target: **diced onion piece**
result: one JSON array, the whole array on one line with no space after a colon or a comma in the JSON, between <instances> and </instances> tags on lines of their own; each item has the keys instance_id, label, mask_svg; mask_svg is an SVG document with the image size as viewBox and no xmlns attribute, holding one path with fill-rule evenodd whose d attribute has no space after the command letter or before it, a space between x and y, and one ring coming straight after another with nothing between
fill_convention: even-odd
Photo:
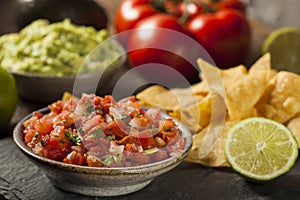
<instances>
[{"instance_id":1,"label":"diced onion piece","mask_svg":"<svg viewBox=\"0 0 300 200\"><path fill-rule=\"evenodd\" d=\"M109 110L110 115L112 116L114 120L121 120L122 119L122 115L120 111L116 108L114 107L110 107Z\"/></svg>"},{"instance_id":2,"label":"diced onion piece","mask_svg":"<svg viewBox=\"0 0 300 200\"><path fill-rule=\"evenodd\" d=\"M147 154L151 154L156 152L160 150L156 147L153 148L145 150L143 151Z\"/></svg>"},{"instance_id":3,"label":"diced onion piece","mask_svg":"<svg viewBox=\"0 0 300 200\"><path fill-rule=\"evenodd\" d=\"M110 145L109 152L113 154L122 154L124 150L124 145L118 145L115 141L111 141Z\"/></svg>"}]
</instances>

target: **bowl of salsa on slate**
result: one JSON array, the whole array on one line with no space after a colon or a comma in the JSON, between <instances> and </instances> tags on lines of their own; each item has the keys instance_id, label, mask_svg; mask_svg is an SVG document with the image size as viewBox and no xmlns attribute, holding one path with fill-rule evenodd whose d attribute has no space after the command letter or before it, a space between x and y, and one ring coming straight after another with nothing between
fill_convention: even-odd
<instances>
[{"instance_id":1,"label":"bowl of salsa on slate","mask_svg":"<svg viewBox=\"0 0 300 200\"><path fill-rule=\"evenodd\" d=\"M54 185L65 190L77 193L94 196L113 196L131 193L142 189L158 176L169 171L181 163L187 155L191 147L192 141L192 136L189 130L176 120L157 108L142 108L134 95L117 101L110 95L102 97L92 94L83 94L80 98L72 96L66 99L55 101L47 107L33 112L18 123L14 130L13 137L15 142L22 152L38 165Z\"/></svg>"}]
</instances>

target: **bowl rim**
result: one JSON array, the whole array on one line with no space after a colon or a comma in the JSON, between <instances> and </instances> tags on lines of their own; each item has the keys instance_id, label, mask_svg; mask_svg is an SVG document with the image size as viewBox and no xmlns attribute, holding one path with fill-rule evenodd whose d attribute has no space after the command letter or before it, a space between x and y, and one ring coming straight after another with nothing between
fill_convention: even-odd
<instances>
[{"instance_id":1,"label":"bowl rim","mask_svg":"<svg viewBox=\"0 0 300 200\"><path fill-rule=\"evenodd\" d=\"M181 133L185 140L185 145L183 151L178 156L177 154L161 161L156 162L143 165L132 166L128 167L95 167L76 165L53 160L46 158L34 153L25 143L23 139L23 135L22 131L24 127L23 128L23 123L32 116L33 113L29 114L17 123L13 131L13 138L14 142L25 155L30 157L37 161L38 161L44 164L54 166L68 171L89 173L100 174L118 175L120 172L124 173L133 174L137 174L156 171L163 169L161 168L166 168L173 165L178 164L186 157L191 149L193 140L192 139L192 135L190 131L180 122L172 117L163 112L162 113L163 118L169 117L173 119L179 128ZM39 112L44 114L50 111L50 107L44 107L33 112Z\"/></svg>"}]
</instances>

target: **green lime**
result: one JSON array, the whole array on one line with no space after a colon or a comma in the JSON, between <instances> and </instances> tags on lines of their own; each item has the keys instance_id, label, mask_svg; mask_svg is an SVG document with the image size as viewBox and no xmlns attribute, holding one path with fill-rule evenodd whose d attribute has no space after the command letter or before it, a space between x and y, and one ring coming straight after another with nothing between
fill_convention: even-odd
<instances>
[{"instance_id":1,"label":"green lime","mask_svg":"<svg viewBox=\"0 0 300 200\"><path fill-rule=\"evenodd\" d=\"M7 128L17 106L18 100L18 95L16 83L14 77L8 72L4 69L0 67L0 130L3 130Z\"/></svg>"},{"instance_id":2,"label":"green lime","mask_svg":"<svg viewBox=\"0 0 300 200\"><path fill-rule=\"evenodd\" d=\"M270 52L271 54L271 65L273 69L280 70L289 71L300 74L300 30L296 28L290 27L283 27L272 32L266 39L263 44L262 49L263 54Z\"/></svg>"},{"instance_id":3,"label":"green lime","mask_svg":"<svg viewBox=\"0 0 300 200\"><path fill-rule=\"evenodd\" d=\"M247 179L256 182L265 182L276 178L288 172L294 164L298 156L298 144L292 132L285 126L275 121L269 119L258 117L254 117L243 120L235 124L228 132L225 141L225 155L227 160L234 170Z\"/></svg>"}]
</instances>

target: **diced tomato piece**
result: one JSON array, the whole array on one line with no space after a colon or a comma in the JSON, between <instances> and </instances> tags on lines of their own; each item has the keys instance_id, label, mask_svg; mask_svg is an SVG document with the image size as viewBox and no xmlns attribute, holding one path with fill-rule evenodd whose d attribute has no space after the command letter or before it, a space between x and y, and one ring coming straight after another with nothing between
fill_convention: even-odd
<instances>
[{"instance_id":1,"label":"diced tomato piece","mask_svg":"<svg viewBox=\"0 0 300 200\"><path fill-rule=\"evenodd\" d=\"M34 129L38 132L44 135L45 134L50 133L53 129L53 118L57 115L53 112L51 112L47 115L44 115L43 117L36 121L34 125Z\"/></svg>"},{"instance_id":2,"label":"diced tomato piece","mask_svg":"<svg viewBox=\"0 0 300 200\"><path fill-rule=\"evenodd\" d=\"M138 153L139 151L138 146L134 144L130 143L129 143L125 145L124 150L126 152L131 152Z\"/></svg>"},{"instance_id":3,"label":"diced tomato piece","mask_svg":"<svg viewBox=\"0 0 300 200\"><path fill-rule=\"evenodd\" d=\"M99 158L93 155L88 155L87 158L87 162L88 166L95 167L103 167L103 163L101 162Z\"/></svg>"},{"instance_id":4,"label":"diced tomato piece","mask_svg":"<svg viewBox=\"0 0 300 200\"><path fill-rule=\"evenodd\" d=\"M129 103L129 106L133 108L136 108L137 110L141 110L141 106L140 106L139 102L138 102L134 99L133 101Z\"/></svg>"},{"instance_id":5,"label":"diced tomato piece","mask_svg":"<svg viewBox=\"0 0 300 200\"><path fill-rule=\"evenodd\" d=\"M65 126L55 126L53 130L51 131L50 136L52 138L58 141L60 143L58 143L61 148L67 147L70 148L71 144L70 140L66 137L65 132L66 131L64 127Z\"/></svg>"},{"instance_id":6,"label":"diced tomato piece","mask_svg":"<svg viewBox=\"0 0 300 200\"><path fill-rule=\"evenodd\" d=\"M150 149L155 146L155 140L152 134L151 130L147 129L146 130L139 132L138 136L138 140L143 148L144 149Z\"/></svg>"},{"instance_id":7,"label":"diced tomato piece","mask_svg":"<svg viewBox=\"0 0 300 200\"><path fill-rule=\"evenodd\" d=\"M74 97L71 98L64 103L63 107L63 111L68 111L73 112L77 105L78 101L78 99Z\"/></svg>"},{"instance_id":8,"label":"diced tomato piece","mask_svg":"<svg viewBox=\"0 0 300 200\"><path fill-rule=\"evenodd\" d=\"M71 164L80 165L86 165L87 162L85 157L83 153L79 152L73 150L73 151L66 156L67 157L63 159L63 162Z\"/></svg>"},{"instance_id":9,"label":"diced tomato piece","mask_svg":"<svg viewBox=\"0 0 300 200\"><path fill-rule=\"evenodd\" d=\"M92 128L97 126L103 122L104 120L102 116L100 115L94 115L93 117L89 119L85 122L84 123L82 129L85 133L89 132Z\"/></svg>"},{"instance_id":10,"label":"diced tomato piece","mask_svg":"<svg viewBox=\"0 0 300 200\"><path fill-rule=\"evenodd\" d=\"M63 126L66 128L68 128L75 123L75 118L74 113L70 112L65 110L66 111L63 111L59 114L53 119L53 123L56 125Z\"/></svg>"},{"instance_id":11,"label":"diced tomato piece","mask_svg":"<svg viewBox=\"0 0 300 200\"><path fill-rule=\"evenodd\" d=\"M33 139L35 135L35 131L34 130L30 130L29 132L28 130L24 137L24 141L26 144L30 143Z\"/></svg>"},{"instance_id":12,"label":"diced tomato piece","mask_svg":"<svg viewBox=\"0 0 300 200\"><path fill-rule=\"evenodd\" d=\"M51 159L59 161L63 161L64 158L70 153L71 149L69 145L61 145L60 142L56 139L49 137L43 137L42 141L43 151L43 155L48 158Z\"/></svg>"},{"instance_id":13,"label":"diced tomato piece","mask_svg":"<svg viewBox=\"0 0 300 200\"><path fill-rule=\"evenodd\" d=\"M115 104L116 106L116 102L115 100L112 96L108 95L107 95L105 96L104 97L104 101L102 101L102 107L105 114L109 114L109 108L114 106Z\"/></svg>"},{"instance_id":14,"label":"diced tomato piece","mask_svg":"<svg viewBox=\"0 0 300 200\"><path fill-rule=\"evenodd\" d=\"M61 113L63 109L63 105L61 100L59 100L55 102L48 106L52 112L56 113L57 114Z\"/></svg>"},{"instance_id":15,"label":"diced tomato piece","mask_svg":"<svg viewBox=\"0 0 300 200\"><path fill-rule=\"evenodd\" d=\"M131 118L132 118L136 117L140 115L140 112L138 110L134 110L129 114Z\"/></svg>"},{"instance_id":16,"label":"diced tomato piece","mask_svg":"<svg viewBox=\"0 0 300 200\"><path fill-rule=\"evenodd\" d=\"M117 139L119 139L124 137L129 134L127 133L125 129L124 131L122 128L119 127L122 126L121 122L119 122L119 124L115 121L111 121L113 122L110 122L104 130L104 133L107 135L115 135Z\"/></svg>"}]
</instances>

